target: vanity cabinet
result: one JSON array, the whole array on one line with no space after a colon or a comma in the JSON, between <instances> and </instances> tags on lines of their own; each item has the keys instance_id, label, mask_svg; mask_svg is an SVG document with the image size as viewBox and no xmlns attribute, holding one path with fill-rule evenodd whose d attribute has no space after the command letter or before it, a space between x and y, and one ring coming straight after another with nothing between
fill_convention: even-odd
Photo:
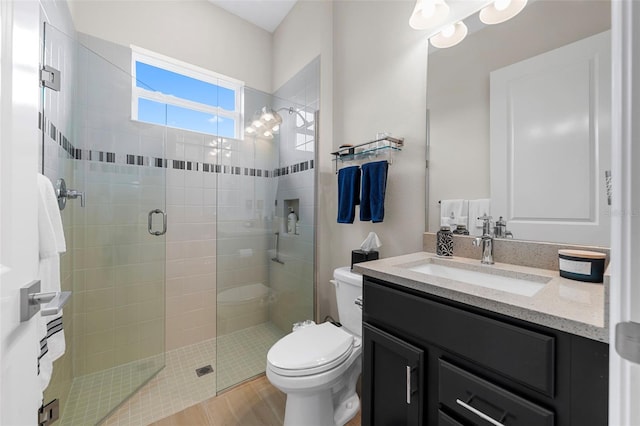
<instances>
[{"instance_id":1,"label":"vanity cabinet","mask_svg":"<svg viewBox=\"0 0 640 426\"><path fill-rule=\"evenodd\" d=\"M365 276L364 281L363 339L364 343L362 389L362 425L461 425L594 426L607 424L608 373L608 348L607 344L495 313Z\"/></svg>"}]
</instances>

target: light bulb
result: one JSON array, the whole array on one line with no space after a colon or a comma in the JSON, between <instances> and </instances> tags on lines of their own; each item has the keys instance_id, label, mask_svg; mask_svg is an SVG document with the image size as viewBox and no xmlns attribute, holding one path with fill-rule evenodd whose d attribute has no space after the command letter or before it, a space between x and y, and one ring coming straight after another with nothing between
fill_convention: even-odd
<instances>
[{"instance_id":1,"label":"light bulb","mask_svg":"<svg viewBox=\"0 0 640 426\"><path fill-rule=\"evenodd\" d=\"M245 132L249 134L251 134L255 133L256 130L253 127L249 126L247 128L246 126ZM215 146L215 142L214 145L212 146Z\"/></svg>"},{"instance_id":2,"label":"light bulb","mask_svg":"<svg viewBox=\"0 0 640 426\"><path fill-rule=\"evenodd\" d=\"M492 4L482 9L479 15L480 21L489 25L498 24L506 21L517 15L523 10L527 3L527 0L495 0Z\"/></svg>"},{"instance_id":3,"label":"light bulb","mask_svg":"<svg viewBox=\"0 0 640 426\"><path fill-rule=\"evenodd\" d=\"M428 2L430 3L423 4L423 6L420 12L422 17L426 19L430 18L434 15L436 10L436 6L434 2Z\"/></svg>"},{"instance_id":4,"label":"light bulb","mask_svg":"<svg viewBox=\"0 0 640 426\"><path fill-rule=\"evenodd\" d=\"M261 118L263 120L266 122L272 121L274 118L273 114L269 112L267 112L263 114Z\"/></svg>"},{"instance_id":5,"label":"light bulb","mask_svg":"<svg viewBox=\"0 0 640 426\"><path fill-rule=\"evenodd\" d=\"M257 129L263 126L263 123L259 120L255 120L252 122L252 126Z\"/></svg>"},{"instance_id":6,"label":"light bulb","mask_svg":"<svg viewBox=\"0 0 640 426\"><path fill-rule=\"evenodd\" d=\"M452 23L451 25L448 25L442 29L441 33L443 37L448 38L450 38L455 32L455 27Z\"/></svg>"},{"instance_id":7,"label":"light bulb","mask_svg":"<svg viewBox=\"0 0 640 426\"><path fill-rule=\"evenodd\" d=\"M280 126L277 124L273 126L272 131L275 132L279 131Z\"/></svg>"},{"instance_id":8,"label":"light bulb","mask_svg":"<svg viewBox=\"0 0 640 426\"><path fill-rule=\"evenodd\" d=\"M271 131L265 131L263 134L263 136L268 138L273 137L273 133L272 135Z\"/></svg>"},{"instance_id":9,"label":"light bulb","mask_svg":"<svg viewBox=\"0 0 640 426\"><path fill-rule=\"evenodd\" d=\"M495 6L496 10L501 11L505 10L511 4L511 0L496 0L494 3L494 8Z\"/></svg>"},{"instance_id":10,"label":"light bulb","mask_svg":"<svg viewBox=\"0 0 640 426\"><path fill-rule=\"evenodd\" d=\"M444 0L417 0L414 10L409 20L409 24L413 29L420 30L428 29L444 22L449 14L450 9Z\"/></svg>"},{"instance_id":11,"label":"light bulb","mask_svg":"<svg viewBox=\"0 0 640 426\"><path fill-rule=\"evenodd\" d=\"M453 25L449 25L444 28L437 34L431 37L430 40L431 45L437 48L446 48L454 46L461 42L466 36L468 32L468 29L464 23L461 21Z\"/></svg>"}]
</instances>

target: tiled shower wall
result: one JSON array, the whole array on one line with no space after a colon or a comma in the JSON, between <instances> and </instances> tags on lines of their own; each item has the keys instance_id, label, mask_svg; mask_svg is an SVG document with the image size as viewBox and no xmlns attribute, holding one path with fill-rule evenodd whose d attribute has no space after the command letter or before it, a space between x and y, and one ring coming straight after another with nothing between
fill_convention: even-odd
<instances>
[{"instance_id":1,"label":"tiled shower wall","mask_svg":"<svg viewBox=\"0 0 640 426\"><path fill-rule=\"evenodd\" d=\"M300 225L298 234L281 233L281 254L284 265L272 263L270 271L270 283L276 296L270 307L270 318L282 330L290 330L293 323L307 319L313 319L315 244L315 175L313 167L296 173L287 174L278 178L276 219L284 230L288 212L286 200L297 200L299 205L298 218ZM288 107L293 103L300 106L301 112L307 120L313 122L314 112L319 109L320 58L316 58L291 79L275 93L278 108ZM281 131L279 151L281 165L313 164L315 157L315 123L311 126L301 126L301 120L291 115L294 119L284 120L288 128ZM304 141L306 148L299 147ZM283 116L288 112L282 112Z\"/></svg>"},{"instance_id":2,"label":"tiled shower wall","mask_svg":"<svg viewBox=\"0 0 640 426\"><path fill-rule=\"evenodd\" d=\"M164 353L165 283L165 255L164 237L151 236L147 231L147 212L164 206L165 190L165 169L145 166L154 152L147 153L146 147L163 149L166 137L165 129L133 122L129 119L131 80L126 67L119 67L118 61L124 54L110 56L116 63L111 63L84 47L78 47L77 111L76 118L77 139L83 141L83 149L76 153L76 180L88 199L83 209L77 201L73 204L76 225L74 244L74 286L76 299L74 345L74 375L80 376Z\"/></svg>"},{"instance_id":3,"label":"tiled shower wall","mask_svg":"<svg viewBox=\"0 0 640 426\"><path fill-rule=\"evenodd\" d=\"M201 170L188 170L167 168L167 207L168 221L167 244L167 351L215 337L216 333L216 198L217 175L213 173L206 173ZM212 145L213 137L174 129L168 129L166 157L171 159L203 163L208 156L210 164L214 162Z\"/></svg>"},{"instance_id":4,"label":"tiled shower wall","mask_svg":"<svg viewBox=\"0 0 640 426\"><path fill-rule=\"evenodd\" d=\"M166 174L166 209L168 217L168 229L166 237L166 349L170 350L215 337L217 327L222 332L230 331L229 325L256 325L247 318L217 323L216 290L222 291L244 283L266 283L268 275L266 262L270 231L265 234L264 227L271 229L274 211L273 202L275 190L274 168L277 164L277 153L272 142L224 139L198 133L134 122L129 119L131 81L128 75L130 66L130 49L81 34L82 42L111 62L102 61L90 74L91 83L80 88L87 91L86 97L96 100L100 105L86 105L81 122L86 122L87 150L91 150L94 158L86 163L92 167L105 167L105 163L94 166L100 152L114 154L112 159L124 175L134 176L128 170L160 170ZM125 209L116 209L116 215L126 210L127 200L119 201L120 195L143 195L149 200L162 201L162 194L147 194L147 186L141 181L123 177L120 188L92 188L92 192L109 191L108 195ZM249 110L256 105L265 105L263 98L268 95L247 88L245 92L245 109ZM89 363L104 364L98 348L91 346ZM143 166L121 166L130 159L135 163L142 161ZM156 158L166 159L162 167L156 169ZM117 334L105 336L118 342L123 338ZM104 88L91 93L94 84ZM138 185L137 192L129 186ZM159 207L148 204L147 209Z\"/></svg>"}]
</instances>

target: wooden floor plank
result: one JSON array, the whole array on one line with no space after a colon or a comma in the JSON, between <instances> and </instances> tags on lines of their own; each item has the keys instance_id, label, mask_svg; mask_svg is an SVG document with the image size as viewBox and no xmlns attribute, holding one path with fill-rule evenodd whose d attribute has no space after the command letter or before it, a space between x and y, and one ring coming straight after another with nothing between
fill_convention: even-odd
<instances>
[{"instance_id":1,"label":"wooden floor plank","mask_svg":"<svg viewBox=\"0 0 640 426\"><path fill-rule=\"evenodd\" d=\"M271 385L266 376L262 376L215 397L152 424L152 426L277 426L283 425L286 395ZM345 426L361 426L360 412Z\"/></svg>"}]
</instances>

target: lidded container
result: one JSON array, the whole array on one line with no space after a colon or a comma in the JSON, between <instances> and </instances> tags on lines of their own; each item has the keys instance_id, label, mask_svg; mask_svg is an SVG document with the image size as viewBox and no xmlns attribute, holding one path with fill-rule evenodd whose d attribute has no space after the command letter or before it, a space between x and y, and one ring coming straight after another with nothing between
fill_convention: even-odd
<instances>
[{"instance_id":1,"label":"lidded container","mask_svg":"<svg viewBox=\"0 0 640 426\"><path fill-rule=\"evenodd\" d=\"M605 268L606 254L601 252L581 250L562 249L558 250L559 258L559 268L560 276L566 278L581 281L597 283L602 283Z\"/></svg>"},{"instance_id":2,"label":"lidded container","mask_svg":"<svg viewBox=\"0 0 640 426\"><path fill-rule=\"evenodd\" d=\"M334 269L334 279L332 282L336 287L336 295L338 311L341 325L354 335L361 336L362 332L362 310L359 306L355 304L355 300L362 297L362 283L363 279L362 275L352 272L349 266Z\"/></svg>"}]
</instances>

